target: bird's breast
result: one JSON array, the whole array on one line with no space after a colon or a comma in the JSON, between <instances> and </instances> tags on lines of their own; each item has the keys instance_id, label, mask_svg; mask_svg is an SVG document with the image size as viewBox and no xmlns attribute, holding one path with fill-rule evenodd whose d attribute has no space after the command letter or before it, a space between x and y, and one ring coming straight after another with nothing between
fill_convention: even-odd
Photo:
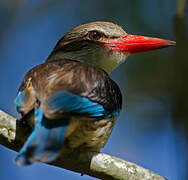
<instances>
[{"instance_id":1,"label":"bird's breast","mask_svg":"<svg viewBox=\"0 0 188 180\"><path fill-rule=\"evenodd\" d=\"M64 145L72 149L77 148L86 149L94 151L99 151L106 143L112 131L115 121L118 118L116 117L112 117L112 118L95 121L90 121L82 120L74 118L72 120L70 123L66 133Z\"/></svg>"}]
</instances>

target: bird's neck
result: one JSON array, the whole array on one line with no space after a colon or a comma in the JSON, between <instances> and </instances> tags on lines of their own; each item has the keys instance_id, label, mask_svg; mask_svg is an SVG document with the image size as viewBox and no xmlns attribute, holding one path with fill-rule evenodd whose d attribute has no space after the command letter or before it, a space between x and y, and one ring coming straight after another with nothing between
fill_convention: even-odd
<instances>
[{"instance_id":1,"label":"bird's neck","mask_svg":"<svg viewBox=\"0 0 188 180\"><path fill-rule=\"evenodd\" d=\"M84 62L95 66L102 69L108 73L109 74L123 62L126 58L126 56L122 54L118 53L115 53L111 55L108 54L110 53L105 53L104 51L97 53L91 53L86 54L78 52L67 52L60 51L56 52L52 52L48 58L47 57L47 62L63 59L75 60Z\"/></svg>"}]
</instances>

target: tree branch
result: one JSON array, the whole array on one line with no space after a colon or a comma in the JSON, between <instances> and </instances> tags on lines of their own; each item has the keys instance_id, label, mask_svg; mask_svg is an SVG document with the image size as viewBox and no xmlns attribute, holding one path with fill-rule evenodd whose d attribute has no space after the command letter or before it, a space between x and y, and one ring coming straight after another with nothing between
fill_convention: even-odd
<instances>
[{"instance_id":1,"label":"tree branch","mask_svg":"<svg viewBox=\"0 0 188 180\"><path fill-rule=\"evenodd\" d=\"M185 12L186 4L187 0L176 0L177 5L176 8L176 16L184 18L183 17L185 16Z\"/></svg>"},{"instance_id":2,"label":"tree branch","mask_svg":"<svg viewBox=\"0 0 188 180\"><path fill-rule=\"evenodd\" d=\"M59 158L50 164L59 167L63 168L83 174L86 174L100 179L115 180L163 180L166 179L154 173L135 164L106 154L95 152L87 152L79 150L72 150L68 149L70 150L65 150ZM17 151L19 151L21 147L24 143L31 131L31 128L22 122L20 121L16 121L16 119L8 114L0 110L0 144L1 144L10 149Z\"/></svg>"}]
</instances>

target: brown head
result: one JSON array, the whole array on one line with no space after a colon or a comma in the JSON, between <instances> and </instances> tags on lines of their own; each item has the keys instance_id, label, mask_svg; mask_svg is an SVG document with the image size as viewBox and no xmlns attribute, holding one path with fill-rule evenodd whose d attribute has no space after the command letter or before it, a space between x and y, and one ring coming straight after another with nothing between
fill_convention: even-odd
<instances>
[{"instance_id":1,"label":"brown head","mask_svg":"<svg viewBox=\"0 0 188 180\"><path fill-rule=\"evenodd\" d=\"M84 24L76 27L71 30L61 39L59 41L50 55L46 61L51 61L64 58L74 60L83 61L94 65L101 68L110 73L120 64L125 61L126 57L130 54L134 54L135 53L148 51L165 47L176 44L174 43L176 42L157 38L153 38L144 36L132 35L127 34L121 27L115 24L108 22L91 22L93 23Z\"/></svg>"}]
</instances>

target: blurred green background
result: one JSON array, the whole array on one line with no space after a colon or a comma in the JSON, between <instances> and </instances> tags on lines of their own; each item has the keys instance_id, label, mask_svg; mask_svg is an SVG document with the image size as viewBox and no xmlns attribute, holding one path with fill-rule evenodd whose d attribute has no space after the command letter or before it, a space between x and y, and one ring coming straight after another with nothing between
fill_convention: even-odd
<instances>
[{"instance_id":1,"label":"blurred green background","mask_svg":"<svg viewBox=\"0 0 188 180\"><path fill-rule=\"evenodd\" d=\"M147 168L171 180L184 180L188 179L188 143L187 139L188 135L188 86L187 82L188 72L188 60L187 56L188 48L188 7L185 0L106 0L85 1L77 0L0 0L0 109L18 117L13 103L19 86L24 75L30 68L45 61L45 60L56 43L66 32L77 25L93 21L110 21L120 25L129 33L158 37L177 41L176 47L172 47L150 52L130 56L127 61L114 71L111 76L119 85L124 96L122 113L106 146L102 151L109 154L134 162ZM7 180L13 179L24 180L34 180L42 179L49 180L54 179L58 180L63 179L80 179L84 180L95 179L85 175L84 176L62 169L38 163L28 167L18 167L13 161L16 153L0 145L0 180Z\"/></svg>"}]
</instances>

